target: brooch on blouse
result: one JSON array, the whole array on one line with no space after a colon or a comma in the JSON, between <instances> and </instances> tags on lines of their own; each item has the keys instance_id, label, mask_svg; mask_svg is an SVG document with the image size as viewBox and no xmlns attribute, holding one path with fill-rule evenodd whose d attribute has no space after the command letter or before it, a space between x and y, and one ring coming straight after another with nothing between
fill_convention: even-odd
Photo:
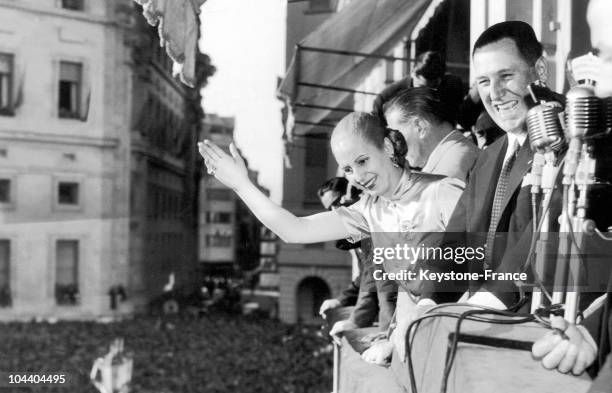
<instances>
[{"instance_id":1,"label":"brooch on blouse","mask_svg":"<svg viewBox=\"0 0 612 393\"><path fill-rule=\"evenodd\" d=\"M415 234L414 232L417 226L414 222L413 220L403 220L401 221L400 222L400 231L405 241L413 241L415 238Z\"/></svg>"}]
</instances>

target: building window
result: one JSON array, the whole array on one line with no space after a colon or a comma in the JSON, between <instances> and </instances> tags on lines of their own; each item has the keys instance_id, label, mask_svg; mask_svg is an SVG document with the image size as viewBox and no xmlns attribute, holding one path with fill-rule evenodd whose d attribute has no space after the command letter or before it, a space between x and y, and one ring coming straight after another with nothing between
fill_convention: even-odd
<instances>
[{"instance_id":1,"label":"building window","mask_svg":"<svg viewBox=\"0 0 612 393\"><path fill-rule=\"evenodd\" d=\"M232 234L228 231L222 233L218 231L213 234L206 234L206 247L231 247L232 239Z\"/></svg>"},{"instance_id":2,"label":"building window","mask_svg":"<svg viewBox=\"0 0 612 393\"><path fill-rule=\"evenodd\" d=\"M277 254L277 243L274 241L261 241L260 244L260 255L265 256L273 256Z\"/></svg>"},{"instance_id":3,"label":"building window","mask_svg":"<svg viewBox=\"0 0 612 393\"><path fill-rule=\"evenodd\" d=\"M13 115L12 107L13 103L12 98L13 70L13 56L9 54L0 53L0 115Z\"/></svg>"},{"instance_id":4,"label":"building window","mask_svg":"<svg viewBox=\"0 0 612 393\"><path fill-rule=\"evenodd\" d=\"M65 9L73 10L78 11L82 11L84 8L84 0L62 0L61 3L62 8Z\"/></svg>"},{"instance_id":5,"label":"building window","mask_svg":"<svg viewBox=\"0 0 612 393\"><path fill-rule=\"evenodd\" d=\"M277 271L277 263L276 258L272 257L261 257L260 260L260 267L261 265L263 271L269 272L273 272Z\"/></svg>"},{"instance_id":6,"label":"building window","mask_svg":"<svg viewBox=\"0 0 612 393\"><path fill-rule=\"evenodd\" d=\"M228 189L209 189L207 192L209 201L210 200L225 201L231 201L232 199L232 193L233 192Z\"/></svg>"},{"instance_id":7,"label":"building window","mask_svg":"<svg viewBox=\"0 0 612 393\"><path fill-rule=\"evenodd\" d=\"M229 212L210 212L210 211L206 213L206 221L209 223L225 223L223 224L231 223L232 219L232 214Z\"/></svg>"},{"instance_id":8,"label":"building window","mask_svg":"<svg viewBox=\"0 0 612 393\"><path fill-rule=\"evenodd\" d=\"M11 203L11 180L9 179L0 179L0 203Z\"/></svg>"},{"instance_id":9,"label":"building window","mask_svg":"<svg viewBox=\"0 0 612 393\"><path fill-rule=\"evenodd\" d=\"M309 5L308 12L310 13L327 12L331 12L333 11L330 3L330 0L309 0Z\"/></svg>"},{"instance_id":10,"label":"building window","mask_svg":"<svg viewBox=\"0 0 612 393\"><path fill-rule=\"evenodd\" d=\"M317 192L320 185L327 179L328 145L327 140L312 138L305 138L305 173L309 175L304 177L304 208L320 208L320 203L318 199Z\"/></svg>"},{"instance_id":11,"label":"building window","mask_svg":"<svg viewBox=\"0 0 612 393\"><path fill-rule=\"evenodd\" d=\"M326 168L327 164L327 145L326 141L314 138L306 138L306 153L305 162L307 167L312 168Z\"/></svg>"},{"instance_id":12,"label":"building window","mask_svg":"<svg viewBox=\"0 0 612 393\"><path fill-rule=\"evenodd\" d=\"M58 204L65 205L79 205L79 183L75 182L58 182Z\"/></svg>"},{"instance_id":13,"label":"building window","mask_svg":"<svg viewBox=\"0 0 612 393\"><path fill-rule=\"evenodd\" d=\"M56 277L55 294L57 305L74 305L79 303L78 269L79 257L79 240L57 240L56 245Z\"/></svg>"},{"instance_id":14,"label":"building window","mask_svg":"<svg viewBox=\"0 0 612 393\"><path fill-rule=\"evenodd\" d=\"M60 64L59 89L59 105L58 109L60 118L79 118L80 116L82 80L82 64L73 62L68 62L62 61Z\"/></svg>"},{"instance_id":15,"label":"building window","mask_svg":"<svg viewBox=\"0 0 612 393\"><path fill-rule=\"evenodd\" d=\"M0 307L9 307L12 303L10 283L10 240L0 239Z\"/></svg>"}]
</instances>

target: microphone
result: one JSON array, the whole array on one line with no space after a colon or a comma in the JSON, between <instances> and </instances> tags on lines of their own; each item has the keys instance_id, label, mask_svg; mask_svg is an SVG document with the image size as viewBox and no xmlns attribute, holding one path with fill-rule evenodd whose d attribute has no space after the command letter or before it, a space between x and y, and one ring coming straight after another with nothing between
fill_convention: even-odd
<instances>
[{"instance_id":1,"label":"microphone","mask_svg":"<svg viewBox=\"0 0 612 393\"><path fill-rule=\"evenodd\" d=\"M564 135L559 117L563 110L561 104L555 101L542 103L530 109L527 114L527 127L531 149L535 152L543 154L550 152L558 152L563 149L565 144Z\"/></svg>"},{"instance_id":2,"label":"microphone","mask_svg":"<svg viewBox=\"0 0 612 393\"><path fill-rule=\"evenodd\" d=\"M527 113L526 123L530 146L534 153L530 175L532 183L531 191L532 195L533 220L535 229L535 223L539 222L539 235L536 245L536 258L533 266L537 284L533 291L532 304L532 312L542 305L542 292L539 286L547 268L546 253L549 241L550 216L548 210L543 207L549 205L557 171L556 160L558 152L565 148L565 141L561 123L563 107L555 98L552 92L545 86L536 82L529 85L528 89L534 105ZM543 190L544 199L541 204L542 217L538 221L537 212L538 207L537 196Z\"/></svg>"},{"instance_id":3,"label":"microphone","mask_svg":"<svg viewBox=\"0 0 612 393\"><path fill-rule=\"evenodd\" d=\"M583 149L583 140L596 134L600 131L602 123L602 103L600 99L596 97L592 87L588 85L576 85L566 95L567 100L566 109L566 135L570 140L569 149L567 154L563 172L564 176L563 180L563 184L569 185L576 174L582 149Z\"/></svg>"},{"instance_id":4,"label":"microphone","mask_svg":"<svg viewBox=\"0 0 612 393\"><path fill-rule=\"evenodd\" d=\"M610 134L612 131L612 97L608 97L603 99L602 109L603 111L603 123L604 129L607 134Z\"/></svg>"},{"instance_id":5,"label":"microphone","mask_svg":"<svg viewBox=\"0 0 612 393\"><path fill-rule=\"evenodd\" d=\"M528 88L534 103L539 103L528 111L526 121L530 147L535 152L533 160L531 172L532 179L532 194L538 194L543 183L546 190L552 189L554 181L554 170L557 153L565 148L565 144L564 135L561 124L561 115L563 112L563 107L559 102L552 100L547 102L545 99L553 97L551 93L546 87L545 92L544 99L540 100L544 87L531 83Z\"/></svg>"},{"instance_id":6,"label":"microphone","mask_svg":"<svg viewBox=\"0 0 612 393\"><path fill-rule=\"evenodd\" d=\"M559 274L554 284L565 283L565 318L573 322L577 314L580 297L580 287L582 278L581 261L578 256L584 244L583 232L585 220L588 214L589 202L588 193L595 181L594 177L597 163L592 153L598 134L601 134L603 121L602 116L602 100L595 96L592 85L585 84L575 86L566 94L567 135L570 139L570 145L566 158L563 181L564 191L569 197L564 196L565 203L563 207L565 213L562 216L562 227L561 231L569 231L574 239L570 242L566 235L560 243L560 254L567 253L567 257L558 256L558 265L557 270L567 276L567 281Z\"/></svg>"},{"instance_id":7,"label":"microphone","mask_svg":"<svg viewBox=\"0 0 612 393\"><path fill-rule=\"evenodd\" d=\"M592 88L586 85L579 85L572 88L566 95L567 101L566 109L568 138L578 138L582 139L595 135L601 128L602 102L595 94Z\"/></svg>"}]
</instances>

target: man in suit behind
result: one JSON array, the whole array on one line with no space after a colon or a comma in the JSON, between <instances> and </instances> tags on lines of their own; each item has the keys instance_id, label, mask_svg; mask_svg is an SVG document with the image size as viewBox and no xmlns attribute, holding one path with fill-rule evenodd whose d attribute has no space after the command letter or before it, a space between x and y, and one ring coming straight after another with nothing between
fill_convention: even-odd
<instances>
[{"instance_id":1,"label":"man in suit behind","mask_svg":"<svg viewBox=\"0 0 612 393\"><path fill-rule=\"evenodd\" d=\"M407 161L411 167L419 167L423 172L443 175L459 179L465 182L469 171L474 164L478 155L478 150L477 146L455 129L455 120L450 107L441 100L437 91L426 87L419 87L403 91L385 104L384 109L385 118L389 127L400 131L406 140L408 146Z\"/></svg>"},{"instance_id":2,"label":"man in suit behind","mask_svg":"<svg viewBox=\"0 0 612 393\"><path fill-rule=\"evenodd\" d=\"M401 92L384 105L384 114L389 127L400 132L406 140L408 148L406 159L411 167L421 167L423 172L452 177L465 182L469 171L476 160L479 150L474 143L455 130L454 110L440 98L438 91L427 87L416 87ZM376 343L364 353L364 357L375 359L377 364L386 364L386 359L391 355L392 347L389 341L383 340ZM404 289L397 293L397 314L399 319L403 314L409 314L416 304ZM373 278L374 266L369 260L366 269L370 269L361 282L362 292L381 284ZM385 331L390 321L382 325ZM388 283L384 283L389 287L386 292L393 287Z\"/></svg>"}]
</instances>

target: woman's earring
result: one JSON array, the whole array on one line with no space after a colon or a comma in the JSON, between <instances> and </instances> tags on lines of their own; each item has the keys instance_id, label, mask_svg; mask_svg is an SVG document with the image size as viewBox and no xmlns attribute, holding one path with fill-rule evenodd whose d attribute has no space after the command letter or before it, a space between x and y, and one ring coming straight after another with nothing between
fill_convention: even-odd
<instances>
[{"instance_id":1,"label":"woman's earring","mask_svg":"<svg viewBox=\"0 0 612 393\"><path fill-rule=\"evenodd\" d=\"M395 168L399 168L399 163L397 157L396 158L393 154L392 156L391 154L390 159L392 163Z\"/></svg>"}]
</instances>

